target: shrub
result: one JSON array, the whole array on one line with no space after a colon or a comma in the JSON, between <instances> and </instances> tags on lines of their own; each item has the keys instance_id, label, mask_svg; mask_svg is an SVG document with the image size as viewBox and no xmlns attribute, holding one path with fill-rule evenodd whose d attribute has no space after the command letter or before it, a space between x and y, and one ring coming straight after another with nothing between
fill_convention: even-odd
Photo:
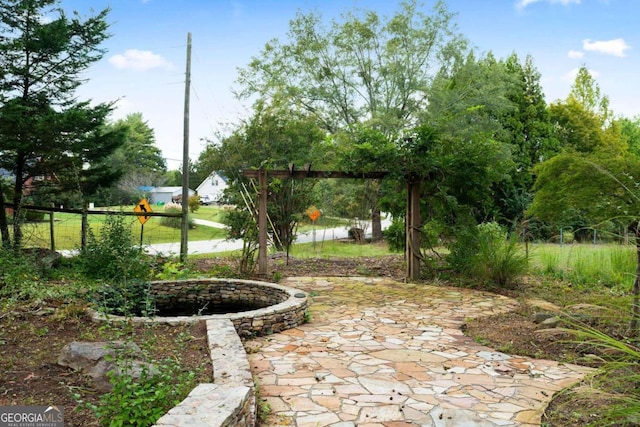
<instances>
[{"instance_id":1,"label":"shrub","mask_svg":"<svg viewBox=\"0 0 640 427\"><path fill-rule=\"evenodd\" d=\"M388 245L390 250L396 252L404 252L406 248L406 233L404 221L398 220L394 218L392 222L388 228L383 231L383 236Z\"/></svg>"},{"instance_id":2,"label":"shrub","mask_svg":"<svg viewBox=\"0 0 640 427\"><path fill-rule=\"evenodd\" d=\"M519 249L516 236L508 237L506 232L496 222L489 222L466 228L457 233L455 242L450 247L450 253L446 260L455 271L486 284L490 283L503 287L511 286L517 277L526 272L528 264L526 255Z\"/></svg>"},{"instance_id":3,"label":"shrub","mask_svg":"<svg viewBox=\"0 0 640 427\"><path fill-rule=\"evenodd\" d=\"M162 217L161 225L173 228L177 228L180 229L182 224L182 216L173 216L171 217ZM165 213L182 214L182 205L175 203L171 202L164 205L164 209ZM189 228L193 228L194 224L192 219L188 219Z\"/></svg>"},{"instance_id":4,"label":"shrub","mask_svg":"<svg viewBox=\"0 0 640 427\"><path fill-rule=\"evenodd\" d=\"M117 374L112 371L106 374L114 389L101 397L98 405L86 404L96 415L102 427L118 427L122 426L145 427L152 425L170 409L182 401L186 395L196 386L196 372L182 370L180 365L176 360L169 358L153 362L157 369L142 368L141 378L136 379L126 373L131 371L131 365L130 358L125 354L120 354L116 361L122 374ZM73 396L82 403L79 395Z\"/></svg>"},{"instance_id":5,"label":"shrub","mask_svg":"<svg viewBox=\"0 0 640 427\"><path fill-rule=\"evenodd\" d=\"M100 285L91 298L91 302L98 306L98 308L107 314L122 316L152 316L155 311L154 299L149 290L149 283L141 280L130 280L123 283L109 283Z\"/></svg>"},{"instance_id":6,"label":"shrub","mask_svg":"<svg viewBox=\"0 0 640 427\"><path fill-rule=\"evenodd\" d=\"M178 216L174 217L162 217L161 224L168 227L177 228L181 228L181 223L182 219ZM164 205L164 212L167 213L182 214L182 208L179 204L171 202Z\"/></svg>"},{"instance_id":7,"label":"shrub","mask_svg":"<svg viewBox=\"0 0 640 427\"><path fill-rule=\"evenodd\" d=\"M93 279L101 279L123 284L129 280L146 279L150 276L151 258L135 245L131 229L124 224L124 216L118 215L107 215L99 236L95 235L92 229L89 230L86 248L79 254L79 264L84 275Z\"/></svg>"},{"instance_id":8,"label":"shrub","mask_svg":"<svg viewBox=\"0 0 640 427\"><path fill-rule=\"evenodd\" d=\"M200 196L196 195L195 195L188 197L188 207L190 212L193 213L197 211L200 207Z\"/></svg>"}]
</instances>

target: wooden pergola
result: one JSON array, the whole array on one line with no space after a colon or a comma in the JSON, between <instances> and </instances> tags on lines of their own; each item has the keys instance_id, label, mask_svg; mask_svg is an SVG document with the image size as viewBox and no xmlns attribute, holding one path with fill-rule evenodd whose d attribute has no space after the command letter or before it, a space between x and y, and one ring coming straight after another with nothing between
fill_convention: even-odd
<instances>
[{"instance_id":1,"label":"wooden pergola","mask_svg":"<svg viewBox=\"0 0 640 427\"><path fill-rule=\"evenodd\" d=\"M305 165L304 169L296 170L293 164L286 170L281 170L251 169L243 170L243 176L258 179L259 198L258 209L259 246L258 251L258 271L260 275L267 276L267 242L268 238L267 227L267 214L268 176L285 179L303 179L307 178L320 179L327 178L350 179L381 179L387 176L388 172L364 172L322 171L312 171L309 165ZM406 249L405 253L406 267L406 279L411 281L419 279L420 275L420 229L421 225L419 180L407 178L406 225Z\"/></svg>"}]
</instances>

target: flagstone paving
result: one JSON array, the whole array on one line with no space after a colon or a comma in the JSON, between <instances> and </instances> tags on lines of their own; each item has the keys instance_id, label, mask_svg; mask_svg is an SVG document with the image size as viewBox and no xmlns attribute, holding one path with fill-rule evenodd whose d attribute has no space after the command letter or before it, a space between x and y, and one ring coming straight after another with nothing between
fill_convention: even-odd
<instances>
[{"instance_id":1,"label":"flagstone paving","mask_svg":"<svg viewBox=\"0 0 640 427\"><path fill-rule=\"evenodd\" d=\"M477 344L461 332L460 327L466 319L509 311L516 308L517 302L507 297L465 289L436 286L405 284L382 278L303 278L287 278L283 284L307 291L313 296L310 322L297 328L248 341L250 367L259 385L261 396L272 408L266 426L324 427L372 427L447 426L465 427L506 426L540 426L542 412L554 393L576 382L590 370L580 366L508 355Z\"/></svg>"}]
</instances>

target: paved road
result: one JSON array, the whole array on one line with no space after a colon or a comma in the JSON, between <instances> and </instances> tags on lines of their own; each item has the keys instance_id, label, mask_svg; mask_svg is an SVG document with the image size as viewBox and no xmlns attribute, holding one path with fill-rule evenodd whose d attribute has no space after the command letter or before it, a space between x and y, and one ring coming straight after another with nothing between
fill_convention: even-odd
<instances>
[{"instance_id":1,"label":"paved road","mask_svg":"<svg viewBox=\"0 0 640 427\"><path fill-rule=\"evenodd\" d=\"M242 249L242 239L234 239L230 240L222 239L213 239L215 240L197 241L188 241L188 254L203 254L230 251ZM316 230L315 235L315 241L334 240L348 237L348 228L347 226L333 228ZM156 244L144 246L147 252L155 254L176 255L180 254L180 242ZM303 233L298 233L296 243L310 243L314 241L314 233L311 231ZM206 226L211 226L220 228L224 225L203 220L199 220L195 223ZM382 220L382 228L384 229L390 225L392 219L388 218ZM371 230L370 223L366 229Z\"/></svg>"}]
</instances>

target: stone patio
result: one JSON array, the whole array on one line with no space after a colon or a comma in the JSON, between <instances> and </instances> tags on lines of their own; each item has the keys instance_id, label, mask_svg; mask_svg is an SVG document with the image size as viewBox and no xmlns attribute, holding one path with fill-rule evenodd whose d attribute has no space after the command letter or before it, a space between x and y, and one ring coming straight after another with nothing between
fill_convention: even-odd
<instances>
[{"instance_id":1,"label":"stone patio","mask_svg":"<svg viewBox=\"0 0 640 427\"><path fill-rule=\"evenodd\" d=\"M262 397L272 407L266 426L331 427L486 426L540 426L542 412L555 393L581 379L590 370L579 366L504 354L478 344L461 333L460 327L466 319L509 311L517 307L516 301L506 297L472 290L439 286L404 284L387 279L358 277L312 278L287 278L282 284L304 290L314 297L309 311L313 319L303 326L246 342L250 366Z\"/></svg>"}]
</instances>

